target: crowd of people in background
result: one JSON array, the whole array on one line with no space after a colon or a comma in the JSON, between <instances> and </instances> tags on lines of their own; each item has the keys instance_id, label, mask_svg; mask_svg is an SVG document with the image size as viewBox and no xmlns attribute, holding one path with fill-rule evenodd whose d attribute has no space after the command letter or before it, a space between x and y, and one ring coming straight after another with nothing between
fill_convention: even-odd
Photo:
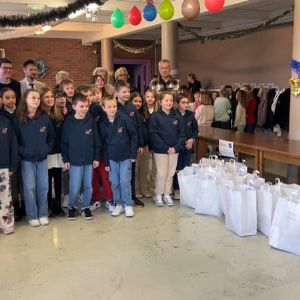
<instances>
[{"instance_id":1,"label":"crowd of people in background","mask_svg":"<svg viewBox=\"0 0 300 300\"><path fill-rule=\"evenodd\" d=\"M12 78L12 62L4 57L0 61L0 194L0 227L5 234L12 233L14 229L14 221L20 221L24 215L32 227L49 224L49 217L64 216L69 220L76 220L79 210L85 220L93 219L93 211L104 204L111 215L115 217L125 213L126 217L134 217L133 205L144 208L143 198L153 198L156 206L174 206L174 199L179 199L179 188L176 172L191 164L191 158L201 126L210 126L254 133L255 128L257 104L248 85L243 86L237 91L233 91L231 86L226 86L219 91L205 91L194 74L188 74L188 86L180 85L180 81L170 76L171 66L170 61L164 59L159 62L159 76L152 79L144 95L129 85L129 74L124 66L116 70L114 75L115 85L108 84L108 73L103 67L97 67L92 73L92 82L76 86L66 71L58 71L56 75L56 86L52 89L41 82L37 81L37 66L33 60L27 60L23 66L25 78L19 82Z\"/></svg>"}]
</instances>

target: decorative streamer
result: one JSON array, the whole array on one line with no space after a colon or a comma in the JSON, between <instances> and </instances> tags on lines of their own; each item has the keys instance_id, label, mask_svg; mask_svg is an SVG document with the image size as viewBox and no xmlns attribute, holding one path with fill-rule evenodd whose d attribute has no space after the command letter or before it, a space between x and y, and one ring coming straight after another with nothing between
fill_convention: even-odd
<instances>
[{"instance_id":1,"label":"decorative streamer","mask_svg":"<svg viewBox=\"0 0 300 300\"><path fill-rule=\"evenodd\" d=\"M113 40L113 41L115 48L119 48L127 52L137 54L145 53L145 52L149 51L157 45L161 44L160 43L159 39L153 42L149 45L144 47L138 47L140 48L127 46L123 44L116 40Z\"/></svg>"},{"instance_id":2,"label":"decorative streamer","mask_svg":"<svg viewBox=\"0 0 300 300\"><path fill-rule=\"evenodd\" d=\"M31 26L38 25L52 22L56 22L63 19L67 18L70 14L82 9L86 6L90 4L94 3L100 6L104 4L108 0L76 0L75 2L71 3L64 7L60 7L51 9L50 11L37 13L33 13L28 16L26 15L20 15L0 16L0 27L10 27Z\"/></svg>"},{"instance_id":3,"label":"decorative streamer","mask_svg":"<svg viewBox=\"0 0 300 300\"><path fill-rule=\"evenodd\" d=\"M290 66L292 70L296 73L298 78L297 79L294 75L289 81L289 83L291 87L291 93L295 96L299 96L300 94L300 79L299 81L300 73L300 62L294 59L291 59Z\"/></svg>"}]
</instances>

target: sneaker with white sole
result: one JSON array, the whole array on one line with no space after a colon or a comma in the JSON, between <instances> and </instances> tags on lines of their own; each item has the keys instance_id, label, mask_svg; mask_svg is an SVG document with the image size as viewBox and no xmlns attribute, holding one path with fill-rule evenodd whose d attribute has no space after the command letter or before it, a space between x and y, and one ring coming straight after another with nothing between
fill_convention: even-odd
<instances>
[{"instance_id":1,"label":"sneaker with white sole","mask_svg":"<svg viewBox=\"0 0 300 300\"><path fill-rule=\"evenodd\" d=\"M174 192L173 199L176 200L180 200L180 195L179 190L174 190Z\"/></svg>"},{"instance_id":2,"label":"sneaker with white sole","mask_svg":"<svg viewBox=\"0 0 300 300\"><path fill-rule=\"evenodd\" d=\"M28 220L29 225L33 227L37 227L41 225L38 219L31 219L33 220Z\"/></svg>"},{"instance_id":3,"label":"sneaker with white sole","mask_svg":"<svg viewBox=\"0 0 300 300\"><path fill-rule=\"evenodd\" d=\"M162 198L162 195L157 195L154 197L155 205L159 207L165 206L164 205Z\"/></svg>"},{"instance_id":4,"label":"sneaker with white sole","mask_svg":"<svg viewBox=\"0 0 300 300\"><path fill-rule=\"evenodd\" d=\"M106 201L105 204L106 208L108 209L109 213L112 213L115 207L115 206L113 202L114 201Z\"/></svg>"},{"instance_id":5,"label":"sneaker with white sole","mask_svg":"<svg viewBox=\"0 0 300 300\"><path fill-rule=\"evenodd\" d=\"M46 217L43 217L39 218L39 221L40 225L44 226L49 224L49 219Z\"/></svg>"},{"instance_id":6,"label":"sneaker with white sole","mask_svg":"<svg viewBox=\"0 0 300 300\"><path fill-rule=\"evenodd\" d=\"M122 205L118 204L117 204L114 209L112 213L110 214L114 217L118 216L124 212L124 209Z\"/></svg>"},{"instance_id":7,"label":"sneaker with white sole","mask_svg":"<svg viewBox=\"0 0 300 300\"><path fill-rule=\"evenodd\" d=\"M174 206L174 203L170 196L171 195L165 195L163 199L166 205L169 206Z\"/></svg>"},{"instance_id":8,"label":"sneaker with white sole","mask_svg":"<svg viewBox=\"0 0 300 300\"><path fill-rule=\"evenodd\" d=\"M129 218L134 216L134 212L132 206L125 206L125 216Z\"/></svg>"},{"instance_id":9,"label":"sneaker with white sole","mask_svg":"<svg viewBox=\"0 0 300 300\"><path fill-rule=\"evenodd\" d=\"M96 209L100 208L101 206L101 202L99 201L95 201L93 204L93 205L95 208Z\"/></svg>"},{"instance_id":10,"label":"sneaker with white sole","mask_svg":"<svg viewBox=\"0 0 300 300\"><path fill-rule=\"evenodd\" d=\"M92 213L91 212L90 208L85 208L83 209L82 210L82 217L86 220L92 220L94 217Z\"/></svg>"}]
</instances>

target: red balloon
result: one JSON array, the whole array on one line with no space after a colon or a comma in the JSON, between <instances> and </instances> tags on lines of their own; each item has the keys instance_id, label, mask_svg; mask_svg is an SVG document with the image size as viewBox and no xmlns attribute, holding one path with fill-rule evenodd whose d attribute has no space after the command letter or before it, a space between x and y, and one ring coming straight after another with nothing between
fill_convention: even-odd
<instances>
[{"instance_id":1,"label":"red balloon","mask_svg":"<svg viewBox=\"0 0 300 300\"><path fill-rule=\"evenodd\" d=\"M225 0L205 0L205 5L206 7L210 12L215 13L219 12L224 6Z\"/></svg>"},{"instance_id":2,"label":"red balloon","mask_svg":"<svg viewBox=\"0 0 300 300\"><path fill-rule=\"evenodd\" d=\"M142 19L142 15L139 9L135 6L134 5L130 12L128 16L128 19L129 23L136 26L136 25L140 24L140 23Z\"/></svg>"}]
</instances>

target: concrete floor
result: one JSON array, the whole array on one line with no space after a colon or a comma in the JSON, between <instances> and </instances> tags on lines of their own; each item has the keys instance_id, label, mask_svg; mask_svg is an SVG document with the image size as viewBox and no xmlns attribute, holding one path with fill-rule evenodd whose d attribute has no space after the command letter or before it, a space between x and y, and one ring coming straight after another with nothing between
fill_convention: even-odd
<instances>
[{"instance_id":1,"label":"concrete floor","mask_svg":"<svg viewBox=\"0 0 300 300\"><path fill-rule=\"evenodd\" d=\"M260 234L255 237L239 238L225 228L223 220L215 218L196 215L188 208L172 207L157 208L151 202L146 202L146 209L135 209L136 215L133 219L126 219L124 215L114 219L102 208L97 211L95 219L91 221L85 221L81 218L71 223L63 218L53 220L48 227L31 228L24 221L16 227L16 233L10 236L0 235L0 300L16 299L21 300L75 299L89 300L96 299L119 300L152 299L167 300L183 299L190 300L239 299L271 299L298 300L300 296L300 257L270 248L265 237Z\"/></svg>"}]
</instances>

